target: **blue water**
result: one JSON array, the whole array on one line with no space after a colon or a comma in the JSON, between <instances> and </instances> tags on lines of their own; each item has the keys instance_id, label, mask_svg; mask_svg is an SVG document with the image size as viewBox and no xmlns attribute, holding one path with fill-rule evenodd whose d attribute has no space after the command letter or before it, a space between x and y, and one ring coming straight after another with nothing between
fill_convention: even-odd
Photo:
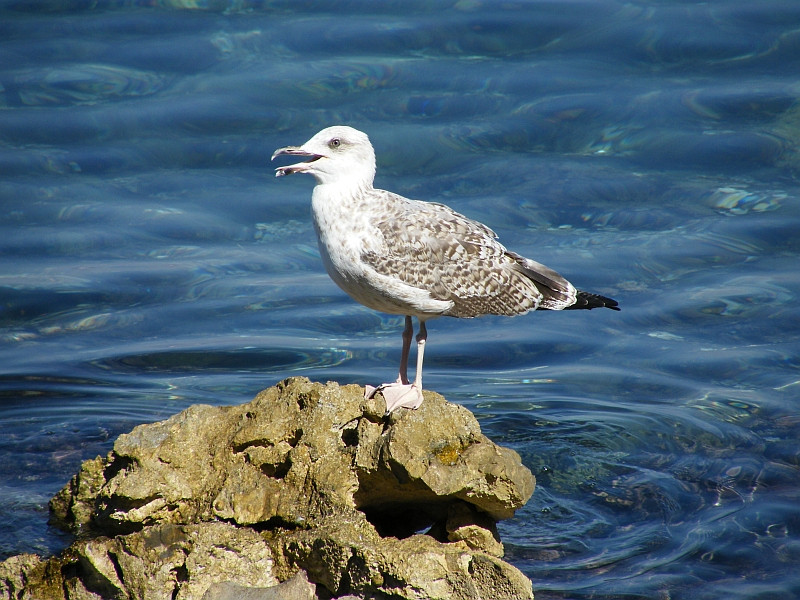
<instances>
[{"instance_id":1,"label":"blue water","mask_svg":"<svg viewBox=\"0 0 800 600\"><path fill-rule=\"evenodd\" d=\"M239 404L289 375L372 385L395 377L403 318L377 314L352 302L323 273L309 216L310 177L274 179L269 157L275 148L303 142L324 126L347 123L369 133L378 152L377 186L450 206L493 227L507 247L555 268L581 288L615 297L623 311L539 312L516 318L430 321L425 385L474 410L489 437L518 451L540 482L530 503L500 527L509 559L532 579L538 598L757 599L800 597L800 105L800 4L796 0L634 1L556 1L344 2L216 0L131 1L1 0L0 16L0 558L19 552L57 553L70 539L47 525L47 501L87 459L108 451L117 435L196 403Z\"/></svg>"}]
</instances>

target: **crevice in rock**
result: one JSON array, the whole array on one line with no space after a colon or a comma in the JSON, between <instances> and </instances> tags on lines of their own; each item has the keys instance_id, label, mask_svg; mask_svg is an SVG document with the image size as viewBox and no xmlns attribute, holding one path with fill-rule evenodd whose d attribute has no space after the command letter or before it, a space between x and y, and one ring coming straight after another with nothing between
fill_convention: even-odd
<instances>
[{"instance_id":1,"label":"crevice in rock","mask_svg":"<svg viewBox=\"0 0 800 600\"><path fill-rule=\"evenodd\" d=\"M357 426L352 428L341 429L341 439L345 446L350 447L354 447L358 445L359 441L359 435Z\"/></svg>"},{"instance_id":2,"label":"crevice in rock","mask_svg":"<svg viewBox=\"0 0 800 600\"><path fill-rule=\"evenodd\" d=\"M231 448L234 453L241 453L245 452L248 448L257 447L271 447L275 444L270 440L261 438L257 439L249 440L243 443L237 444L232 444Z\"/></svg>"},{"instance_id":3,"label":"crevice in rock","mask_svg":"<svg viewBox=\"0 0 800 600\"><path fill-rule=\"evenodd\" d=\"M185 564L181 564L172 569L173 574L174 572L176 584L172 592L172 600L176 600L184 582L188 581L190 577L188 569Z\"/></svg>"},{"instance_id":4,"label":"crevice in rock","mask_svg":"<svg viewBox=\"0 0 800 600\"><path fill-rule=\"evenodd\" d=\"M304 410L305 408L319 400L319 394L312 390L308 392L298 392L296 396L296 401L299 409Z\"/></svg>"},{"instance_id":5,"label":"crevice in rock","mask_svg":"<svg viewBox=\"0 0 800 600\"><path fill-rule=\"evenodd\" d=\"M447 513L447 504L433 502L423 506L418 503L395 503L363 508L361 510L367 519L373 526L381 537L391 537L402 539L421 533L438 539L443 537L437 533L443 529ZM446 533L443 540L446 541Z\"/></svg>"},{"instance_id":6,"label":"crevice in rock","mask_svg":"<svg viewBox=\"0 0 800 600\"><path fill-rule=\"evenodd\" d=\"M396 480L400 485L409 484L412 480L408 473L405 465L395 460L389 460L388 463L389 470Z\"/></svg>"},{"instance_id":7,"label":"crevice in rock","mask_svg":"<svg viewBox=\"0 0 800 600\"><path fill-rule=\"evenodd\" d=\"M303 435L303 428L298 428L292 432L285 440L291 447L295 448Z\"/></svg>"},{"instance_id":8,"label":"crevice in rock","mask_svg":"<svg viewBox=\"0 0 800 600\"><path fill-rule=\"evenodd\" d=\"M87 556L80 556L77 565L75 576L81 583L86 590L103 598L116 598L121 596L121 588L118 588L115 583L108 579L106 575L97 569L93 563L91 558ZM123 583L118 578L119 584Z\"/></svg>"},{"instance_id":9,"label":"crevice in rock","mask_svg":"<svg viewBox=\"0 0 800 600\"><path fill-rule=\"evenodd\" d=\"M107 465L103 471L103 476L105 481L109 481L124 470L128 470L134 463L132 458L125 456L120 456L115 454L113 460Z\"/></svg>"},{"instance_id":10,"label":"crevice in rock","mask_svg":"<svg viewBox=\"0 0 800 600\"><path fill-rule=\"evenodd\" d=\"M69 591L69 581L71 580L80 578L80 569L77 560L70 560L63 564L60 570L64 591L64 597L69 599L68 589Z\"/></svg>"},{"instance_id":11,"label":"crevice in rock","mask_svg":"<svg viewBox=\"0 0 800 600\"><path fill-rule=\"evenodd\" d=\"M353 591L353 587L351 579L350 572L351 563L353 556L348 561L347 568L343 570L342 576L338 583L338 586L336 590L336 594L339 595L349 594Z\"/></svg>"},{"instance_id":12,"label":"crevice in rock","mask_svg":"<svg viewBox=\"0 0 800 600\"><path fill-rule=\"evenodd\" d=\"M122 567L119 561L118 557L115 552L109 552L108 555L110 561L115 571L118 580L123 584L125 583L125 580Z\"/></svg>"},{"instance_id":13,"label":"crevice in rock","mask_svg":"<svg viewBox=\"0 0 800 600\"><path fill-rule=\"evenodd\" d=\"M406 582L388 572L382 572L383 582L382 588L385 590L402 589L406 584Z\"/></svg>"},{"instance_id":14,"label":"crevice in rock","mask_svg":"<svg viewBox=\"0 0 800 600\"><path fill-rule=\"evenodd\" d=\"M62 568L61 571L62 580L61 581L61 585L62 591L64 598L69 598L70 590L69 582L66 573L66 568ZM16 597L21 597L22 592L20 592Z\"/></svg>"},{"instance_id":15,"label":"crevice in rock","mask_svg":"<svg viewBox=\"0 0 800 600\"><path fill-rule=\"evenodd\" d=\"M278 516L276 516L264 521L247 526L251 529L259 533L264 532L283 530L288 531L302 530L308 528L295 522L288 521ZM224 521L238 526L240 525L233 520L225 519Z\"/></svg>"},{"instance_id":16,"label":"crevice in rock","mask_svg":"<svg viewBox=\"0 0 800 600\"><path fill-rule=\"evenodd\" d=\"M348 559L344 574L340 582L338 593L343 594L355 593L366 586L371 586L375 582L370 580L370 566L364 556L360 553L354 552Z\"/></svg>"},{"instance_id":17,"label":"crevice in rock","mask_svg":"<svg viewBox=\"0 0 800 600\"><path fill-rule=\"evenodd\" d=\"M368 472L358 471L359 486L353 497L357 508L361 510L373 510L390 505L405 506L413 506L423 510L437 506L443 506L453 500L444 496L438 496L422 481L418 479L411 479L405 469L400 466L397 473L386 469Z\"/></svg>"},{"instance_id":18,"label":"crevice in rock","mask_svg":"<svg viewBox=\"0 0 800 600\"><path fill-rule=\"evenodd\" d=\"M260 466L261 471L267 476L276 479L283 479L291 468L292 464L291 457L287 455L284 460L276 464L270 463L265 463Z\"/></svg>"},{"instance_id":19,"label":"crevice in rock","mask_svg":"<svg viewBox=\"0 0 800 600\"><path fill-rule=\"evenodd\" d=\"M276 440L264 438L253 439L237 444L232 444L231 448L233 452L238 453L246 452L250 448L270 448L274 447L282 442L286 442L292 448L296 447L303 435L303 428L298 428L288 432L282 440Z\"/></svg>"},{"instance_id":20,"label":"crevice in rock","mask_svg":"<svg viewBox=\"0 0 800 600\"><path fill-rule=\"evenodd\" d=\"M112 514L119 513L129 514L132 510L140 508L158 499L160 495L152 495L145 498L135 500L128 497L114 495L110 499L106 499L96 507L92 524L93 528L105 534L123 535L141 531L147 523L128 521L122 521L112 518Z\"/></svg>"}]
</instances>

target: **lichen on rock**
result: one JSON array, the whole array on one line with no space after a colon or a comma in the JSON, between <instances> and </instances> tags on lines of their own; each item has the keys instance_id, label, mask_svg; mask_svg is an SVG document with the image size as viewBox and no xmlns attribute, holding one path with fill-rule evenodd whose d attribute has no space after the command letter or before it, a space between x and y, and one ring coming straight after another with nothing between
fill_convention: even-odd
<instances>
[{"instance_id":1,"label":"lichen on rock","mask_svg":"<svg viewBox=\"0 0 800 600\"><path fill-rule=\"evenodd\" d=\"M119 437L108 456L86 461L77 475L51 501L52 518L80 536L61 556L48 559L10 559L0 565L0 597L21 597L62 598L100 598L104 597L198 599L228 593L237 586L268 588L304 572L323 598L352 594L364 598L531 598L531 583L521 572L501 560L503 550L494 522L511 516L531 495L536 481L513 450L499 447L484 436L470 411L426 390L424 403L416 412L404 409L385 417L381 397L365 399L363 388L291 378L258 394L250 403L231 407L193 406L162 422L139 426Z\"/></svg>"}]
</instances>

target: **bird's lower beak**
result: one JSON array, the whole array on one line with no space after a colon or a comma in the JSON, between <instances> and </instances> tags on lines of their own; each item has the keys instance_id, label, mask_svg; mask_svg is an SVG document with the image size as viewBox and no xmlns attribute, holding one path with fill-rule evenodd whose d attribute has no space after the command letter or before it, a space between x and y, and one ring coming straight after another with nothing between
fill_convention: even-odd
<instances>
[{"instance_id":1,"label":"bird's lower beak","mask_svg":"<svg viewBox=\"0 0 800 600\"><path fill-rule=\"evenodd\" d=\"M322 155L311 153L298 146L289 146L275 150L270 160L274 160L277 156L285 155L296 156L304 156L309 158L306 161L282 167L276 168L276 177L279 177L305 171L308 169L309 164L319 159Z\"/></svg>"}]
</instances>

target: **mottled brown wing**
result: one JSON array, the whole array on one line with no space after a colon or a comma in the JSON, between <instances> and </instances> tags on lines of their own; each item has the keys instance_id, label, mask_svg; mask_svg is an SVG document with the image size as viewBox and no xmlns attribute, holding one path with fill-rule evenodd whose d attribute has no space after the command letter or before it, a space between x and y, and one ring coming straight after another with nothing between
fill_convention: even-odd
<instances>
[{"instance_id":1,"label":"mottled brown wing","mask_svg":"<svg viewBox=\"0 0 800 600\"><path fill-rule=\"evenodd\" d=\"M536 308L543 297L536 284L520 266L515 256L507 252L491 229L440 204L410 200L391 194L391 210L372 222L383 236L383 252L367 252L361 258L378 272L397 278L410 285L427 291L436 299L453 301L454 305L447 315L459 317L472 317L485 314L514 315Z\"/></svg>"}]
</instances>

